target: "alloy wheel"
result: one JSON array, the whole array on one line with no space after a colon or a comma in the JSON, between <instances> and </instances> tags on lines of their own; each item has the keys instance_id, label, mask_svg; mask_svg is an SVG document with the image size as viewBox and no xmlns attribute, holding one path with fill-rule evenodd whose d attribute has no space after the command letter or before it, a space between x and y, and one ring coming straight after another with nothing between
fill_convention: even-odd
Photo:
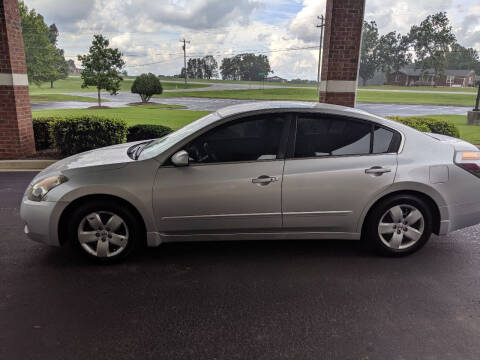
<instances>
[{"instance_id":1,"label":"alloy wheel","mask_svg":"<svg viewBox=\"0 0 480 360\"><path fill-rule=\"evenodd\" d=\"M129 233L128 226L122 218L116 214L106 211L98 211L89 214L82 219L78 228L78 240L82 248L90 254L99 258L112 257L117 255L124 251L127 246L129 238Z\"/></svg>"},{"instance_id":2,"label":"alloy wheel","mask_svg":"<svg viewBox=\"0 0 480 360\"><path fill-rule=\"evenodd\" d=\"M424 233L425 223L424 217L421 211L414 206L407 204L403 204L394 206L384 213L378 225L378 233L381 240L387 247L397 250L403 250L412 246L418 242Z\"/></svg>"}]
</instances>

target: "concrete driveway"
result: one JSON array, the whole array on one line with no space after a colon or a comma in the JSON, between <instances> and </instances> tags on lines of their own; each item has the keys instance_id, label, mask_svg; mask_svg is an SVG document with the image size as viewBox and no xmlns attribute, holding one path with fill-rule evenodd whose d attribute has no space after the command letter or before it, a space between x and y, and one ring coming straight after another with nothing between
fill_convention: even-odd
<instances>
[{"instance_id":1,"label":"concrete driveway","mask_svg":"<svg viewBox=\"0 0 480 360\"><path fill-rule=\"evenodd\" d=\"M436 114L441 114L466 115L471 108L469 107L447 106L423 105L387 104L357 103L357 108L365 110L380 116L386 116L390 115L401 116L429 115ZM150 101L161 104L174 104L186 106L190 110L215 111L223 107L235 104L256 101L260 100L247 100L223 99L179 97L180 98L152 98ZM87 108L96 104L84 102L47 102L43 103L32 104L32 110L64 109L83 108ZM125 107L129 103L140 101L138 95L126 92L121 92L115 96L107 94L102 94L103 98L110 101L104 104L111 107ZM87 96L97 98L97 93L69 93L72 95Z\"/></svg>"},{"instance_id":2,"label":"concrete driveway","mask_svg":"<svg viewBox=\"0 0 480 360\"><path fill-rule=\"evenodd\" d=\"M480 226L474 227L440 238L434 237L421 252L409 257L396 259L375 257L363 251L356 241L290 241L170 244L146 251L125 263L109 267L91 265L68 249L49 248L30 241L24 235L18 209L22 194L34 173L0 173L0 359L96 359L196 359L371 359L453 359L480 359Z\"/></svg>"}]
</instances>

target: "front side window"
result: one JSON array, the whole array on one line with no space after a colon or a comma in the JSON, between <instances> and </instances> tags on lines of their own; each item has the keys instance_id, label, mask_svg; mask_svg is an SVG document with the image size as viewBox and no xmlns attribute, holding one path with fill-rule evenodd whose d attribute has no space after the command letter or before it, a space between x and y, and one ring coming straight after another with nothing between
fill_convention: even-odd
<instances>
[{"instance_id":1,"label":"front side window","mask_svg":"<svg viewBox=\"0 0 480 360\"><path fill-rule=\"evenodd\" d=\"M233 122L219 126L200 136L187 145L185 149L189 154L191 163L214 163L248 161L275 160L278 157L283 131L284 133L285 121L283 116L275 114L268 114Z\"/></svg>"},{"instance_id":2,"label":"front side window","mask_svg":"<svg viewBox=\"0 0 480 360\"><path fill-rule=\"evenodd\" d=\"M317 117L306 115L300 115L297 120L297 128L294 155L295 158L301 158L331 156L379 154L397 151L400 138L400 135L393 131L368 122L345 118L332 116L325 116Z\"/></svg>"}]
</instances>

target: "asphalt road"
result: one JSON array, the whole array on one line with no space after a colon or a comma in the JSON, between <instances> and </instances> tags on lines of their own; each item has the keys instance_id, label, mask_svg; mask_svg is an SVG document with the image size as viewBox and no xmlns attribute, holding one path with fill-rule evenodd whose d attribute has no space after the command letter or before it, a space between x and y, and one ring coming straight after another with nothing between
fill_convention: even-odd
<instances>
[{"instance_id":1,"label":"asphalt road","mask_svg":"<svg viewBox=\"0 0 480 360\"><path fill-rule=\"evenodd\" d=\"M357 241L293 241L169 244L143 252L125 263L109 267L91 265L70 250L50 248L31 242L24 236L18 210L22 192L34 173L0 173L0 359L83 359L315 359L385 359L392 360L415 359L480 359L480 227L474 227L440 238L434 237L422 251L409 257L397 259L375 257L363 250Z\"/></svg>"},{"instance_id":2,"label":"asphalt road","mask_svg":"<svg viewBox=\"0 0 480 360\"><path fill-rule=\"evenodd\" d=\"M458 115L466 115L471 107L451 106L423 105L393 104L385 104L357 103L357 108L365 110L380 116L386 116L390 115L401 116L416 116L438 114L443 115L447 114ZM216 99L218 98L192 98L188 97L180 98L152 98L151 101L162 104L174 104L186 106L190 110L214 111L227 106L249 102L258 101L258 100ZM47 102L32 104L32 110L64 109L85 108L95 105L87 102L69 101L64 102ZM125 107L128 103L137 102L139 101L138 95L126 92L120 92L117 96L113 96L106 93L101 96L110 101L104 104L111 107ZM71 95L88 96L96 98L98 94L86 92L88 93L70 93Z\"/></svg>"}]
</instances>

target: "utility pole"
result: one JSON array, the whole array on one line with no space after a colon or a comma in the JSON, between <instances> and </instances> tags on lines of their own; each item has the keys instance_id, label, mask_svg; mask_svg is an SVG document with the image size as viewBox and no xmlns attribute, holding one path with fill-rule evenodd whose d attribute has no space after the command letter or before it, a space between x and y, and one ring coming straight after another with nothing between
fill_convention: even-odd
<instances>
[{"instance_id":1,"label":"utility pole","mask_svg":"<svg viewBox=\"0 0 480 360\"><path fill-rule=\"evenodd\" d=\"M324 15L321 15L316 18L320 20L320 24L317 24L316 27L321 29L320 33L319 54L318 66L317 75L317 86L318 96L320 92L321 72L322 56L323 40L323 36L325 24L325 19Z\"/></svg>"},{"instance_id":2,"label":"utility pole","mask_svg":"<svg viewBox=\"0 0 480 360\"><path fill-rule=\"evenodd\" d=\"M184 66L185 72L184 74L185 88L187 88L187 76L188 78L187 69L186 52L186 46L187 42L189 45L190 41L186 41L184 37L184 39L179 41L184 44L183 45L182 48L184 52Z\"/></svg>"}]
</instances>

